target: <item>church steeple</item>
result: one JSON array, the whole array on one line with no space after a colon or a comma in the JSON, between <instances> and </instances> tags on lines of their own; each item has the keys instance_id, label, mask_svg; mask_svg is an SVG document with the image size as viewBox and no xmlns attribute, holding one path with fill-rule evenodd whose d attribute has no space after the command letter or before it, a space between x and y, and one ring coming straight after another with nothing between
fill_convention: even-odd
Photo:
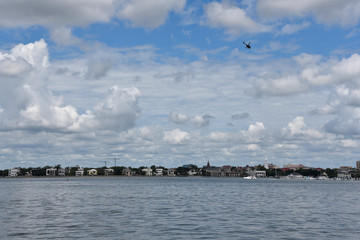
<instances>
[{"instance_id":1,"label":"church steeple","mask_svg":"<svg viewBox=\"0 0 360 240\"><path fill-rule=\"evenodd\" d=\"M208 160L207 164L207 168L210 168L210 164Z\"/></svg>"}]
</instances>

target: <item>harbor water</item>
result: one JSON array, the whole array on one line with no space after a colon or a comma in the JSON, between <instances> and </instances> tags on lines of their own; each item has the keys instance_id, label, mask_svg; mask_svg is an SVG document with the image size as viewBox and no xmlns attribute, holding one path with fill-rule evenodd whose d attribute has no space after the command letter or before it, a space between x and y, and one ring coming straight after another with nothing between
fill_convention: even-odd
<instances>
[{"instance_id":1,"label":"harbor water","mask_svg":"<svg viewBox=\"0 0 360 240\"><path fill-rule=\"evenodd\" d=\"M0 178L0 233L0 239L158 239L314 239L360 239L360 181L292 180L264 179L248 180L238 178L174 177L81 177L59 178Z\"/></svg>"}]
</instances>

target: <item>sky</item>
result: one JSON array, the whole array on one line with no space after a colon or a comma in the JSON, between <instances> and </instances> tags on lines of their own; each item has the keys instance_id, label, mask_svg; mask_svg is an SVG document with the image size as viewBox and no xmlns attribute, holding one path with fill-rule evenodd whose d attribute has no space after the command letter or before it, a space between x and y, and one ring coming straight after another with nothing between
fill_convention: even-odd
<instances>
[{"instance_id":1,"label":"sky","mask_svg":"<svg viewBox=\"0 0 360 240\"><path fill-rule=\"evenodd\" d=\"M15 1L0 1L0 169L16 167L33 167L50 165L96 167L115 165L115 157L118 165L136 167L153 165L175 167L187 164L220 166L225 165L238 166L263 164L266 160L281 167L285 164L301 164L313 167L355 166L360 156L360 0L232 0L226 1L172 0L64 0L60 1L32 0ZM251 49L246 48L243 42L251 43Z\"/></svg>"}]
</instances>

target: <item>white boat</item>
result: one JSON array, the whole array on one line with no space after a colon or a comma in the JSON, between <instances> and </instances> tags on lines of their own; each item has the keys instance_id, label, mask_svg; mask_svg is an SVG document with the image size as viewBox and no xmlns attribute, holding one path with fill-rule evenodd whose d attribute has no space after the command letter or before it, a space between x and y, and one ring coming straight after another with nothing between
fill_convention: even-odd
<instances>
[{"instance_id":1,"label":"white boat","mask_svg":"<svg viewBox=\"0 0 360 240\"><path fill-rule=\"evenodd\" d=\"M256 177L254 176L246 176L248 177L243 177L243 179L256 179Z\"/></svg>"}]
</instances>

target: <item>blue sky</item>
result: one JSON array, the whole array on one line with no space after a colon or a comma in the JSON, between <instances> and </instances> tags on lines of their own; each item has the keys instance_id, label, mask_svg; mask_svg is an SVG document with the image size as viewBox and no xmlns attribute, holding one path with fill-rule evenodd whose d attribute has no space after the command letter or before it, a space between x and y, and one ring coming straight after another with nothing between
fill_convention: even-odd
<instances>
[{"instance_id":1,"label":"blue sky","mask_svg":"<svg viewBox=\"0 0 360 240\"><path fill-rule=\"evenodd\" d=\"M1 1L0 7L0 168L40 166L60 164L64 166L102 166L104 159L119 158L117 164L134 167L156 165L172 167L190 163L202 166L208 162L218 166L229 164L235 166L264 164L265 159L279 166L290 163L298 163L315 167L354 166L359 157L360 115L360 25L360 2L356 0L339 1L335 0L292 1L286 0L201 1L157 0L150 1L132 0L106 0L50 1L35 0L31 1ZM252 49L246 49L242 41L251 42Z\"/></svg>"}]
</instances>

